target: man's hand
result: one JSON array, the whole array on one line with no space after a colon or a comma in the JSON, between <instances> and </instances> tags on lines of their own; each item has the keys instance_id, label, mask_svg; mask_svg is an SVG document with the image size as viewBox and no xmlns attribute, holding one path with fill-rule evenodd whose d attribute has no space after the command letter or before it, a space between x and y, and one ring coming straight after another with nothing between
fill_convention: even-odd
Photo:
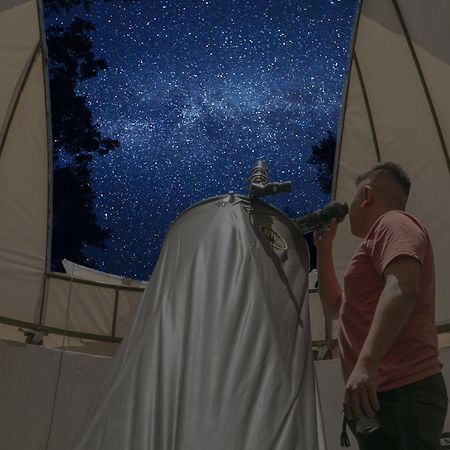
<instances>
[{"instance_id":1,"label":"man's hand","mask_svg":"<svg viewBox=\"0 0 450 450\"><path fill-rule=\"evenodd\" d=\"M327 249L331 249L332 243L336 235L337 227L337 222L334 217L331 221L328 229L324 229L318 230L314 232L314 243L318 251L319 251L325 248Z\"/></svg>"},{"instance_id":2,"label":"man's hand","mask_svg":"<svg viewBox=\"0 0 450 450\"><path fill-rule=\"evenodd\" d=\"M347 381L344 400L344 412L347 418L351 419L355 416L359 418L363 415L373 417L379 408L379 404L377 396L378 376L378 370L375 366L367 362L361 362L359 360Z\"/></svg>"},{"instance_id":3,"label":"man's hand","mask_svg":"<svg viewBox=\"0 0 450 450\"><path fill-rule=\"evenodd\" d=\"M332 258L332 245L337 229L337 221L333 217L329 229L317 230L314 234L314 243L317 249L317 258L318 278L319 294L325 317L332 319L337 319L342 301L342 289L337 279Z\"/></svg>"}]
</instances>

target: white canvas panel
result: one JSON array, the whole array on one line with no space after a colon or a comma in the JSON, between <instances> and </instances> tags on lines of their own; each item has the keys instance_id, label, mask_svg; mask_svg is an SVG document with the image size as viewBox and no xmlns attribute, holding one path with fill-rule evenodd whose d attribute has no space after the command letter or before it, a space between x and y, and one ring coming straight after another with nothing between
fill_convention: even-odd
<instances>
[{"instance_id":1,"label":"white canvas panel","mask_svg":"<svg viewBox=\"0 0 450 450\"><path fill-rule=\"evenodd\" d=\"M1 81L0 86L0 130L2 130L5 119L11 111L12 101L18 93L17 90L24 75L24 70L32 57L34 49L38 45L40 37L37 16L36 0L2 0L0 3L0 77Z\"/></svg>"},{"instance_id":2,"label":"white canvas panel","mask_svg":"<svg viewBox=\"0 0 450 450\"><path fill-rule=\"evenodd\" d=\"M59 364L61 353L57 350L0 341L0 396L2 403L0 410L0 442L10 448L16 450L45 450L48 436ZM108 357L100 357L72 352L64 352L60 381L56 394L55 413L48 450L68 449L77 432L111 365L112 359ZM339 439L342 422L342 402L344 387L338 359L314 362L318 389L318 399L322 416L318 419L318 423L323 425L324 435L320 435L318 439L326 441L319 449L341 450ZM441 349L440 358L444 365L443 374L448 386L450 386L450 349ZM450 432L450 416L448 414L443 432ZM357 448L354 438L349 431L352 448Z\"/></svg>"},{"instance_id":3,"label":"white canvas panel","mask_svg":"<svg viewBox=\"0 0 450 450\"><path fill-rule=\"evenodd\" d=\"M143 289L147 286L148 282L146 281L142 281L120 276L104 272L80 265L72 262L66 259L63 259L62 263L67 274L75 278L77 278L110 284L127 286L140 287Z\"/></svg>"},{"instance_id":4,"label":"white canvas panel","mask_svg":"<svg viewBox=\"0 0 450 450\"><path fill-rule=\"evenodd\" d=\"M48 202L48 168L46 114L42 60L40 55L35 62L23 90L3 148L0 154L0 226L0 285L2 286L0 308L0 315L32 322L34 310L41 297L45 267Z\"/></svg>"},{"instance_id":5,"label":"white canvas panel","mask_svg":"<svg viewBox=\"0 0 450 450\"><path fill-rule=\"evenodd\" d=\"M335 198L339 201L350 202L355 188L354 181L355 176L363 169L377 162L375 149L361 86L355 64L353 63L350 74L350 83L348 89L348 106L344 118L339 159L339 164L337 168L337 177L335 177ZM346 265L360 241L351 235L348 218L339 225L335 241L334 263L341 283Z\"/></svg>"},{"instance_id":6,"label":"white canvas panel","mask_svg":"<svg viewBox=\"0 0 450 450\"><path fill-rule=\"evenodd\" d=\"M421 47L415 45L414 47L425 79L439 123L442 132L448 149L450 140L450 110L450 92L449 88L450 72L450 64L436 57ZM450 17L450 12L448 16Z\"/></svg>"},{"instance_id":7,"label":"white canvas panel","mask_svg":"<svg viewBox=\"0 0 450 450\"><path fill-rule=\"evenodd\" d=\"M318 291L309 292L309 307L311 326L311 336L313 341L324 340L326 339L325 325L325 321Z\"/></svg>"},{"instance_id":8,"label":"white canvas panel","mask_svg":"<svg viewBox=\"0 0 450 450\"><path fill-rule=\"evenodd\" d=\"M48 281L48 294L46 298L46 306L43 324L50 327L60 328L87 333L106 335L111 335L113 319L115 295L115 289L96 286L63 280L50 278Z\"/></svg>"},{"instance_id":9,"label":"white canvas panel","mask_svg":"<svg viewBox=\"0 0 450 450\"><path fill-rule=\"evenodd\" d=\"M66 351L63 355L57 350L29 345L8 343L0 340L0 397L2 406L0 410L0 441L2 449L15 450L56 450L67 449L77 430L105 375L111 361L109 357L99 357ZM56 401L54 406L55 390L56 388ZM53 405L55 408L52 422Z\"/></svg>"},{"instance_id":10,"label":"white canvas panel","mask_svg":"<svg viewBox=\"0 0 450 450\"><path fill-rule=\"evenodd\" d=\"M143 296L144 292L137 292L133 291L121 290L119 293L119 298L117 319L116 326L116 333L115 333L117 337L125 337L127 334L132 323L134 319L140 302Z\"/></svg>"}]
</instances>

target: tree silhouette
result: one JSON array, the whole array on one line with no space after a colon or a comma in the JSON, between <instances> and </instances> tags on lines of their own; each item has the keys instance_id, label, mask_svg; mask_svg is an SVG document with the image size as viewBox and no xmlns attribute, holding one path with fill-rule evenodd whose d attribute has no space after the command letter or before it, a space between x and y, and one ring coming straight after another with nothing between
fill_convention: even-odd
<instances>
[{"instance_id":1,"label":"tree silhouette","mask_svg":"<svg viewBox=\"0 0 450 450\"><path fill-rule=\"evenodd\" d=\"M51 92L52 122L55 155L57 159L61 150L76 157L77 162L88 162L92 160L92 153L103 155L119 147L119 141L103 136L94 122L92 112L89 108L85 97L77 94L76 89L80 82L97 76L99 72L108 68L106 60L102 58L96 58L93 52L93 45L88 33L96 28L93 23L76 17L67 28L52 26L47 29L47 43L49 55L49 73Z\"/></svg>"},{"instance_id":2,"label":"tree silhouette","mask_svg":"<svg viewBox=\"0 0 450 450\"><path fill-rule=\"evenodd\" d=\"M108 68L106 60L95 56L89 33L95 29L94 23L76 17L67 27L51 26L47 28L47 43L49 58L48 70L49 74L52 115L53 150L54 155L53 194L52 266L52 270L62 270L61 259L66 258L81 264L87 264L87 259L83 249L88 245L103 249L111 231L99 225L94 208L95 194L92 188L90 163L95 155L104 155L119 147L119 141L103 135L94 119L85 97L77 94L77 88L80 83L97 75ZM46 0L46 7L56 10L55 5L64 8L89 3L89 1L67 0Z\"/></svg>"},{"instance_id":3,"label":"tree silhouette","mask_svg":"<svg viewBox=\"0 0 450 450\"><path fill-rule=\"evenodd\" d=\"M321 191L327 194L331 194L334 163L336 144L336 136L330 131L327 132L327 137L323 138L318 145L312 146L312 152L311 156L307 161L308 164L315 166L316 174L316 178L319 184Z\"/></svg>"},{"instance_id":4,"label":"tree silhouette","mask_svg":"<svg viewBox=\"0 0 450 450\"><path fill-rule=\"evenodd\" d=\"M61 269L61 259L66 258L83 265L87 262L83 249L88 245L104 249L105 241L110 236L110 230L98 225L94 207L95 195L90 184L90 170L87 164L78 164L78 165L56 168L54 172L53 222L52 245L52 261L55 269Z\"/></svg>"}]
</instances>

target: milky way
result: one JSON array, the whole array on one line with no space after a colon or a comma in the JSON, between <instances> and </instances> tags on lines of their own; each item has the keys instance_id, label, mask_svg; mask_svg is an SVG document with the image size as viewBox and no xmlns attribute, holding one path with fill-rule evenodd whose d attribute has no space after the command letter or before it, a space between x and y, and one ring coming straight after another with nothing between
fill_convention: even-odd
<instances>
[{"instance_id":1,"label":"milky way","mask_svg":"<svg viewBox=\"0 0 450 450\"><path fill-rule=\"evenodd\" d=\"M121 141L121 148L109 155L97 158L93 165L93 186L97 195L96 210L100 224L113 230L105 251L85 249L91 260L103 271L145 279L150 274L158 256L162 240L170 224L185 208L205 198L230 191L247 193L250 170L257 158L269 161L272 181L293 181L294 191L269 200L276 205L297 215L319 208L328 201L315 180L313 168L307 164L312 145L318 144L328 131L337 132L343 89L347 71L351 33L356 9L356 0L283 0L272 1L198 0L142 1L132 4L99 2L88 12L82 11L84 17L95 22L97 29L92 34L96 54L107 59L109 70L80 86L80 93L86 95L102 132ZM68 18L60 14L52 20L63 23Z\"/></svg>"}]
</instances>

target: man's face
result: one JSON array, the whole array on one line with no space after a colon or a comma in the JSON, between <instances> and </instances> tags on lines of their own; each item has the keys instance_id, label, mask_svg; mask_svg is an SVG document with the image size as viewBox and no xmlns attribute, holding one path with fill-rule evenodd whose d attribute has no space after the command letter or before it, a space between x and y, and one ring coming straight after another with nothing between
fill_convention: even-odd
<instances>
[{"instance_id":1,"label":"man's face","mask_svg":"<svg viewBox=\"0 0 450 450\"><path fill-rule=\"evenodd\" d=\"M351 228L351 232L354 236L359 237L364 237L365 228L364 227L364 210L361 206L364 200L364 183L361 183L355 188L352 199L350 203L349 212L349 219Z\"/></svg>"}]
</instances>

